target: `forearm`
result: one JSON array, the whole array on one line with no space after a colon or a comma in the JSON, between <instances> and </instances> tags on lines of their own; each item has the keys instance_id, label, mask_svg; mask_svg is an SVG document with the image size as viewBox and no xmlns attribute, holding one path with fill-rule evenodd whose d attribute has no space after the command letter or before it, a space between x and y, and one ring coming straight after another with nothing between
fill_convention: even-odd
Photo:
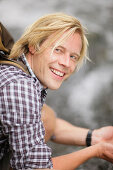
<instances>
[{"instance_id":1,"label":"forearm","mask_svg":"<svg viewBox=\"0 0 113 170\"><path fill-rule=\"evenodd\" d=\"M54 142L63 144L74 145L85 146L86 144L86 137L89 129L81 128L75 126L71 124L64 120L57 118L56 121L56 127L54 131L54 139L53 137Z\"/></svg>"},{"instance_id":2,"label":"forearm","mask_svg":"<svg viewBox=\"0 0 113 170\"><path fill-rule=\"evenodd\" d=\"M73 170L82 164L86 161L92 158L97 156L98 150L98 145L94 145L94 146L89 147L73 153L62 156L56 157L52 159L53 163L53 167L60 170Z\"/></svg>"},{"instance_id":3,"label":"forearm","mask_svg":"<svg viewBox=\"0 0 113 170\"><path fill-rule=\"evenodd\" d=\"M86 138L88 131L88 129L82 128L77 127L66 121L56 117L55 114L54 110L51 109L48 105L44 105L42 111L42 118L44 125L46 134L45 137L45 141L47 142L51 136L54 136L54 138L52 138L54 142L63 144L74 145L85 146L86 144Z\"/></svg>"}]
</instances>

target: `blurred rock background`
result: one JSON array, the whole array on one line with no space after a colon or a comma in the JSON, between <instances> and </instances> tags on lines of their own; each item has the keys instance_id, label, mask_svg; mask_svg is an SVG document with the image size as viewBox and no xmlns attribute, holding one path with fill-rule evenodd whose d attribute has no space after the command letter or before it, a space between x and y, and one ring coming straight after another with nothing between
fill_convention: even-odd
<instances>
[{"instance_id":1,"label":"blurred rock background","mask_svg":"<svg viewBox=\"0 0 113 170\"><path fill-rule=\"evenodd\" d=\"M55 110L58 116L64 119L69 121L75 125L93 129L109 125L113 125L113 0L101 0L97 1L91 0L34 0L18 0L20 1L12 0L0 0L0 20L8 29L13 36L16 41L19 38L27 26L31 24L36 20L43 15L50 13L57 12L63 12L77 17L81 22L88 29L88 33L87 37L89 41L89 55L92 61L93 62L87 62L77 73L72 75L62 86L59 90L55 91L48 91L47 103ZM95 170L113 170L113 165L103 160L95 159L90 160L79 167L78 170L86 170L90 169ZM53 156L69 153L79 149L81 149L81 147L59 145L49 142L48 144L52 147L53 151Z\"/></svg>"}]
</instances>

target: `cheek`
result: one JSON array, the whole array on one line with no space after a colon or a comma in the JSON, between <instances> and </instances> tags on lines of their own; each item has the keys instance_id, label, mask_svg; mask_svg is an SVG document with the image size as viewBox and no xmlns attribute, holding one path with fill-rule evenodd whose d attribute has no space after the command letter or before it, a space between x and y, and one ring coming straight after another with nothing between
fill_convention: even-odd
<instances>
[{"instance_id":1,"label":"cheek","mask_svg":"<svg viewBox=\"0 0 113 170\"><path fill-rule=\"evenodd\" d=\"M74 63L73 62L70 69L70 73L73 73L75 70L77 66L77 62L76 64Z\"/></svg>"},{"instance_id":2,"label":"cheek","mask_svg":"<svg viewBox=\"0 0 113 170\"><path fill-rule=\"evenodd\" d=\"M52 50L48 51L49 60L52 62L53 60L53 62L59 59L60 55L55 53L54 50L50 51Z\"/></svg>"},{"instance_id":3,"label":"cheek","mask_svg":"<svg viewBox=\"0 0 113 170\"><path fill-rule=\"evenodd\" d=\"M57 58L58 57L54 54L50 54L49 58L47 59L52 62L56 60Z\"/></svg>"},{"instance_id":4,"label":"cheek","mask_svg":"<svg viewBox=\"0 0 113 170\"><path fill-rule=\"evenodd\" d=\"M44 64L45 63L47 63L48 64L54 61L55 61L56 57L53 53L50 53L52 52L48 50L47 52L46 50L46 54L45 52L42 57L43 57Z\"/></svg>"}]
</instances>

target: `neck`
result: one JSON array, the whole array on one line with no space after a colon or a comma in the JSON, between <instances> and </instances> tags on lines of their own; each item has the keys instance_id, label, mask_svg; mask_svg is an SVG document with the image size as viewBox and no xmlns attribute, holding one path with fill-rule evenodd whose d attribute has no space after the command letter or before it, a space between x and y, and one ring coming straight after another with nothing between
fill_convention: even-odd
<instances>
[{"instance_id":1,"label":"neck","mask_svg":"<svg viewBox=\"0 0 113 170\"><path fill-rule=\"evenodd\" d=\"M33 60L32 55L33 54L29 53L27 55L26 53L26 58L31 68L32 70L33 68Z\"/></svg>"}]
</instances>

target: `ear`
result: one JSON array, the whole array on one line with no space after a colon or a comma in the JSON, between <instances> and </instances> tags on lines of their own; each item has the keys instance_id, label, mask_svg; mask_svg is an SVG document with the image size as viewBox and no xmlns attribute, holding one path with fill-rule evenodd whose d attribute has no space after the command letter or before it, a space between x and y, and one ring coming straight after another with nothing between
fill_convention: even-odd
<instances>
[{"instance_id":1,"label":"ear","mask_svg":"<svg viewBox=\"0 0 113 170\"><path fill-rule=\"evenodd\" d=\"M33 47L35 46L30 46L29 44L28 49L29 47L29 51L33 56L36 51L37 50Z\"/></svg>"}]
</instances>

